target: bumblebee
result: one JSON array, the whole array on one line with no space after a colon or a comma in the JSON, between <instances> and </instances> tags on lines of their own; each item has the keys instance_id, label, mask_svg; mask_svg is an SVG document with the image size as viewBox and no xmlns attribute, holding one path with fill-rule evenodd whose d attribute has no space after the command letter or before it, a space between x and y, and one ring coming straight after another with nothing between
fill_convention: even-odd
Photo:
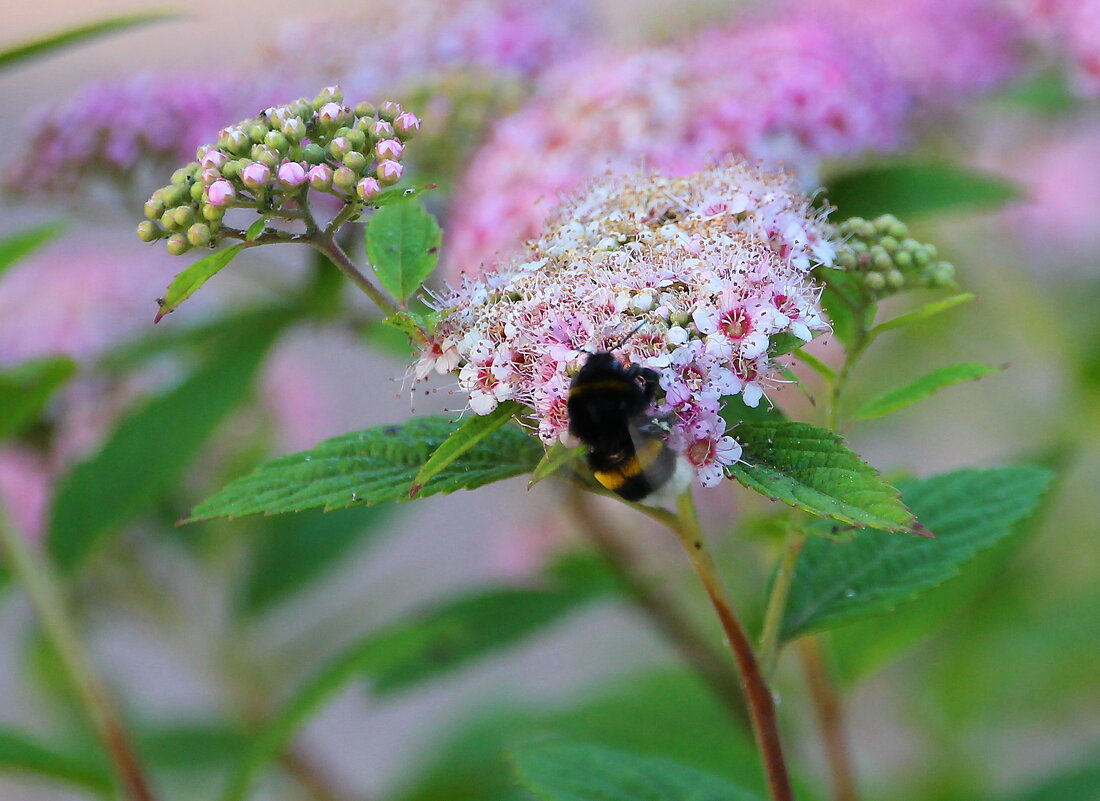
<instances>
[{"instance_id":1,"label":"bumblebee","mask_svg":"<svg viewBox=\"0 0 1100 801\"><path fill-rule=\"evenodd\" d=\"M609 350L590 354L571 383L567 399L570 433L587 446L587 461L596 479L602 486L629 501L639 501L667 484L676 472L677 458L665 441L666 432L659 422L646 414L656 395L659 375L655 370L635 365L625 367Z\"/></svg>"}]
</instances>

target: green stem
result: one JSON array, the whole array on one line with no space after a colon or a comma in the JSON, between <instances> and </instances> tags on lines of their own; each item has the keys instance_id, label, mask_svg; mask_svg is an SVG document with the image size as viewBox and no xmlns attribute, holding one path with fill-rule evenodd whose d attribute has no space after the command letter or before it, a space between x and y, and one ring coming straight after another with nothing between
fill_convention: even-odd
<instances>
[{"instance_id":1,"label":"green stem","mask_svg":"<svg viewBox=\"0 0 1100 801\"><path fill-rule=\"evenodd\" d=\"M396 314L399 310L396 304L390 299L363 274L351 261L345 252L335 241L329 233L315 238L310 242L314 247L325 255L362 291L388 316Z\"/></svg>"},{"instance_id":2,"label":"green stem","mask_svg":"<svg viewBox=\"0 0 1100 801\"><path fill-rule=\"evenodd\" d=\"M783 554L767 604L761 638L759 659L765 675L770 676L775 670L779 647L779 633L798 558L805 542L806 535L792 528L788 533Z\"/></svg>"},{"instance_id":3,"label":"green stem","mask_svg":"<svg viewBox=\"0 0 1100 801\"><path fill-rule=\"evenodd\" d=\"M817 638L810 636L802 639L797 645L822 734L822 738L833 789L833 801L857 801L858 794L853 767L845 733L841 704L833 686Z\"/></svg>"},{"instance_id":4,"label":"green stem","mask_svg":"<svg viewBox=\"0 0 1100 801\"><path fill-rule=\"evenodd\" d=\"M0 507L0 543L14 574L23 587L47 637L61 662L64 671L111 763L124 797L130 801L154 801L152 791L111 700L95 673L64 607L64 603L49 565L29 548L4 511Z\"/></svg>"},{"instance_id":5,"label":"green stem","mask_svg":"<svg viewBox=\"0 0 1100 801\"><path fill-rule=\"evenodd\" d=\"M715 562L705 546L690 488L678 497L678 515L665 514L664 518L679 538L707 592L724 631L744 687L752 723L768 783L770 796L775 801L794 801L782 748L774 700L748 637L735 613Z\"/></svg>"},{"instance_id":6,"label":"green stem","mask_svg":"<svg viewBox=\"0 0 1100 801\"><path fill-rule=\"evenodd\" d=\"M731 716L738 725L745 727L749 723L745 711L745 699L737 678L720 651L713 648L696 630L692 623L679 612L673 602L649 583L638 569L634 555L620 537L615 534L606 518L599 515L587 492L579 486L572 485L567 488L567 502L577 525L594 544L618 576L640 609L656 629L724 703Z\"/></svg>"}]
</instances>

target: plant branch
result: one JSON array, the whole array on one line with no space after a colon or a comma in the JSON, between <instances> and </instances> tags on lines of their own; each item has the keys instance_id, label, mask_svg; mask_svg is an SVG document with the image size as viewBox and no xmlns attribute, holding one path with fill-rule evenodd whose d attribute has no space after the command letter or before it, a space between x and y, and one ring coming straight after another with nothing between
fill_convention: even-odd
<instances>
[{"instance_id":1,"label":"plant branch","mask_svg":"<svg viewBox=\"0 0 1100 801\"><path fill-rule=\"evenodd\" d=\"M646 581L637 567L635 556L614 532L606 518L600 516L584 490L572 484L567 488L569 507L578 526L592 542L615 571L632 596L636 605L648 618L656 630L715 693L723 701L729 713L739 725L745 726L749 723L745 710L745 698L736 676L723 659L695 629L691 622L683 616L670 599Z\"/></svg>"},{"instance_id":2,"label":"plant branch","mask_svg":"<svg viewBox=\"0 0 1100 801\"><path fill-rule=\"evenodd\" d=\"M356 267L341 247L337 244L330 233L311 239L311 244L330 259L362 291L383 311L386 316L392 316L398 312L397 306Z\"/></svg>"},{"instance_id":3,"label":"plant branch","mask_svg":"<svg viewBox=\"0 0 1100 801\"><path fill-rule=\"evenodd\" d=\"M851 759L844 730L842 711L839 700L830 680L818 639L814 637L805 637L797 645L822 734L822 739L832 784L834 801L857 801L858 793Z\"/></svg>"},{"instance_id":4,"label":"plant branch","mask_svg":"<svg viewBox=\"0 0 1100 801\"><path fill-rule=\"evenodd\" d=\"M4 511L0 508L0 543L10 566L26 593L47 637L61 662L63 669L100 741L111 764L124 797L132 801L153 801L154 795L111 699L97 677L64 606L60 591L46 561L30 550Z\"/></svg>"},{"instance_id":5,"label":"plant branch","mask_svg":"<svg viewBox=\"0 0 1100 801\"><path fill-rule=\"evenodd\" d=\"M734 611L716 564L705 546L690 488L678 498L678 515L666 514L676 522L672 527L686 551L709 596L723 628L744 686L754 732L761 755L768 783L770 796L773 801L793 801L793 795L782 749L774 700L760 667L750 641Z\"/></svg>"},{"instance_id":6,"label":"plant branch","mask_svg":"<svg viewBox=\"0 0 1100 801\"><path fill-rule=\"evenodd\" d=\"M805 542L806 535L792 528L788 533L783 554L768 601L761 635L759 660L765 676L770 676L774 671L778 657L780 629L798 558Z\"/></svg>"}]
</instances>

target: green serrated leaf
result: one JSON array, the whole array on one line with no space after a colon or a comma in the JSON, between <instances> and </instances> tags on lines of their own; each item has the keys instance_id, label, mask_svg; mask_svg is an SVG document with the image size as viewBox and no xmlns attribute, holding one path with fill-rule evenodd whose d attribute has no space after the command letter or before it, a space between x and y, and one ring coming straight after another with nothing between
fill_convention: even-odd
<instances>
[{"instance_id":1,"label":"green serrated leaf","mask_svg":"<svg viewBox=\"0 0 1100 801\"><path fill-rule=\"evenodd\" d=\"M264 232L269 218L264 215L252 223L246 231L245 236L245 242L252 242Z\"/></svg>"},{"instance_id":2,"label":"green serrated leaf","mask_svg":"<svg viewBox=\"0 0 1100 801\"><path fill-rule=\"evenodd\" d=\"M560 442L558 442L546 450L543 457L535 467L528 485L529 489L537 483L554 474L567 465L571 463L585 451L583 446L570 448Z\"/></svg>"},{"instance_id":3,"label":"green serrated leaf","mask_svg":"<svg viewBox=\"0 0 1100 801\"><path fill-rule=\"evenodd\" d=\"M899 328L923 321L957 306L974 300L976 296L970 293L963 293L932 302L915 311L904 314L875 326L871 331L871 337L886 331Z\"/></svg>"},{"instance_id":4,"label":"green serrated leaf","mask_svg":"<svg viewBox=\"0 0 1100 801\"><path fill-rule=\"evenodd\" d=\"M54 393L74 375L77 365L69 358L51 358L26 363L11 370L0 372L0 441L19 433L24 427L38 419L44 407Z\"/></svg>"},{"instance_id":5,"label":"green serrated leaf","mask_svg":"<svg viewBox=\"0 0 1100 801\"><path fill-rule=\"evenodd\" d=\"M429 184L418 187L412 187L400 188L396 187L384 190L372 199L369 204L377 207L388 206L403 203L413 199L425 192L438 188L436 184Z\"/></svg>"},{"instance_id":6,"label":"green serrated leaf","mask_svg":"<svg viewBox=\"0 0 1100 801\"><path fill-rule=\"evenodd\" d=\"M408 688L531 635L599 596L609 584L601 581L589 587L577 581L575 572L572 581L563 587L545 589L493 588L472 593L372 633L351 646L306 681L270 720L252 744L230 782L224 801L241 801L264 766L274 759L302 726L351 680L364 675L370 679L374 693L386 693Z\"/></svg>"},{"instance_id":7,"label":"green serrated leaf","mask_svg":"<svg viewBox=\"0 0 1100 801\"><path fill-rule=\"evenodd\" d=\"M904 498L927 529L933 533L934 539L883 536L880 532L856 532L850 540L838 541L817 537L807 540L799 561L781 627L781 638L786 640L862 618L881 614L956 575L964 563L1011 533L1012 527L1035 509L1050 479L1050 472L1042 468L1027 466L985 470L966 470L900 483Z\"/></svg>"},{"instance_id":8,"label":"green serrated leaf","mask_svg":"<svg viewBox=\"0 0 1100 801\"><path fill-rule=\"evenodd\" d=\"M65 225L63 221L54 221L36 227L25 229L9 235L0 241L0 276L4 273L8 268L58 236L64 229Z\"/></svg>"},{"instance_id":9,"label":"green serrated leaf","mask_svg":"<svg viewBox=\"0 0 1100 801\"><path fill-rule=\"evenodd\" d=\"M173 489L182 474L223 419L245 399L264 356L289 317L275 314L247 328L233 331L218 343L217 352L188 378L167 393L131 411L116 426L98 453L73 467L60 481L52 505L47 546L56 563L65 568L75 567L102 538L119 531L135 517Z\"/></svg>"},{"instance_id":10,"label":"green serrated leaf","mask_svg":"<svg viewBox=\"0 0 1100 801\"><path fill-rule=\"evenodd\" d=\"M852 417L857 420L881 417L897 411L932 395L944 388L1000 372L1002 369L978 363L961 363L940 368L904 386L885 393L863 405Z\"/></svg>"},{"instance_id":11,"label":"green serrated leaf","mask_svg":"<svg viewBox=\"0 0 1100 801\"><path fill-rule=\"evenodd\" d=\"M519 782L542 801L713 801L760 801L760 797L719 777L669 759L631 753L592 744L562 742L532 745L513 752L512 759Z\"/></svg>"},{"instance_id":12,"label":"green serrated leaf","mask_svg":"<svg viewBox=\"0 0 1100 801\"><path fill-rule=\"evenodd\" d=\"M145 11L110 18L74 28L15 46L0 52L0 69L6 68L16 63L76 44L145 24L178 18L179 14L163 11Z\"/></svg>"},{"instance_id":13,"label":"green serrated leaf","mask_svg":"<svg viewBox=\"0 0 1100 801\"><path fill-rule=\"evenodd\" d=\"M471 717L451 728L426 765L418 765L400 784L404 789L392 801L483 801L505 797L511 778L502 754L520 742L530 741L532 732L544 732L576 741L595 741L609 747L664 756L722 776L763 796L764 790L758 755L749 733L734 723L710 690L691 671L665 670L615 676L594 689L588 688L580 699L570 697L555 705L527 705L518 697L506 710L478 708ZM811 799L815 795L798 787L798 799Z\"/></svg>"},{"instance_id":14,"label":"green serrated leaf","mask_svg":"<svg viewBox=\"0 0 1100 801\"><path fill-rule=\"evenodd\" d=\"M765 424L785 421L786 417L781 410L765 401L754 407L750 407L745 404L740 394L724 398L721 415L728 428L739 426L744 423L761 423Z\"/></svg>"},{"instance_id":15,"label":"green serrated leaf","mask_svg":"<svg viewBox=\"0 0 1100 801\"><path fill-rule=\"evenodd\" d=\"M887 212L905 218L927 214L996 209L1021 196L1020 190L1014 183L1000 176L945 162L894 161L856 168L835 176L826 182L826 195L842 216L874 217Z\"/></svg>"},{"instance_id":16,"label":"green serrated leaf","mask_svg":"<svg viewBox=\"0 0 1100 801\"><path fill-rule=\"evenodd\" d=\"M312 450L281 457L240 478L195 508L191 521L262 513L277 514L315 508L338 509L393 500L407 500L409 486L431 455L459 426L445 416L428 416L399 425L382 426L330 439ZM476 487L533 470L544 452L536 440L515 427L500 427L427 483L419 497Z\"/></svg>"},{"instance_id":17,"label":"green serrated leaf","mask_svg":"<svg viewBox=\"0 0 1100 801\"><path fill-rule=\"evenodd\" d=\"M408 298L431 273L435 266L441 241L441 231L434 218L424 208L421 202L414 201L381 207L371 218L366 230L367 255L383 287L398 299Z\"/></svg>"},{"instance_id":18,"label":"green serrated leaf","mask_svg":"<svg viewBox=\"0 0 1100 801\"><path fill-rule=\"evenodd\" d=\"M212 253L192 264L173 279L168 288L164 298L158 300L159 310L153 322L158 322L166 315L174 311L207 281L227 265L246 247L246 242L238 244Z\"/></svg>"},{"instance_id":19,"label":"green serrated leaf","mask_svg":"<svg viewBox=\"0 0 1100 801\"><path fill-rule=\"evenodd\" d=\"M252 564L242 591L241 609L250 614L258 614L289 598L323 575L352 549L378 530L379 525L388 519L393 510L390 504L324 513L316 510L273 518L266 522L252 557Z\"/></svg>"},{"instance_id":20,"label":"green serrated leaf","mask_svg":"<svg viewBox=\"0 0 1100 801\"><path fill-rule=\"evenodd\" d=\"M2 728L0 732L0 772L19 772L42 777L59 782L63 782L104 797L109 796L114 786L105 764L82 753L67 753L59 750L51 744L41 742L27 734L8 728Z\"/></svg>"},{"instance_id":21,"label":"green serrated leaf","mask_svg":"<svg viewBox=\"0 0 1100 801\"><path fill-rule=\"evenodd\" d=\"M846 447L840 437L826 430L804 423L780 421L776 422L748 422L735 428L731 433L743 446L742 461L729 467L728 472L744 485L771 498L819 516L832 518L856 525L891 531L910 531L916 522L899 498L898 491L882 479L877 472Z\"/></svg>"},{"instance_id":22,"label":"green serrated leaf","mask_svg":"<svg viewBox=\"0 0 1100 801\"><path fill-rule=\"evenodd\" d=\"M416 475L408 491L408 498L414 498L429 481L448 467L483 440L509 422L525 408L512 400L500 403L490 414L469 416L431 455Z\"/></svg>"},{"instance_id":23,"label":"green serrated leaf","mask_svg":"<svg viewBox=\"0 0 1100 801\"><path fill-rule=\"evenodd\" d=\"M865 315L868 302L861 287L853 275L836 269L820 267L814 270L813 275L823 286L820 303L831 325L833 334L848 350L853 347L863 325L861 318Z\"/></svg>"}]
</instances>

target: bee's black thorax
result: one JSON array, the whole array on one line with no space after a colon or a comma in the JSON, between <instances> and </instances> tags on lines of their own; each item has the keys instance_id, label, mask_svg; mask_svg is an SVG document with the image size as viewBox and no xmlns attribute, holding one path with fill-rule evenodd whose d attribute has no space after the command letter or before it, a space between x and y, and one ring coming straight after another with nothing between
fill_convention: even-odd
<instances>
[{"instance_id":1,"label":"bee's black thorax","mask_svg":"<svg viewBox=\"0 0 1100 801\"><path fill-rule=\"evenodd\" d=\"M659 376L654 370L635 366L625 367L609 351L591 354L574 378L568 396L569 431L588 447L587 461L599 483L628 500L640 500L666 482L675 470L675 457L662 438L662 431L645 413L655 398Z\"/></svg>"}]
</instances>

